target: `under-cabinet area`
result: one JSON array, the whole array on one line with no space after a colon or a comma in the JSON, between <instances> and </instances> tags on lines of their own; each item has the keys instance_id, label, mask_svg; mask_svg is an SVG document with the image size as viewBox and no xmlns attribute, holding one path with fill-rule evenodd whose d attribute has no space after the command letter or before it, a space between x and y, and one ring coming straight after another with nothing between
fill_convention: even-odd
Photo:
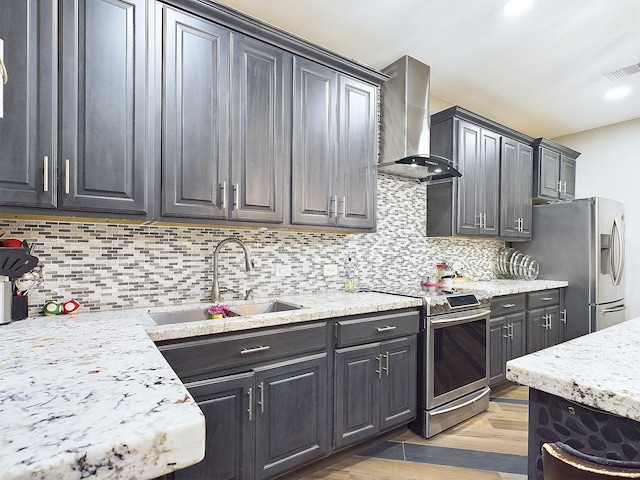
<instances>
[{"instance_id":1,"label":"under-cabinet area","mask_svg":"<svg viewBox=\"0 0 640 480\"><path fill-rule=\"evenodd\" d=\"M254 330L228 335L214 335L158 342L159 349L204 412L207 428L205 457L202 462L173 474L168 478L183 479L254 479L274 478L328 456L344 447L371 439L382 432L407 424L416 417L416 337L419 327L419 311L412 309L368 314L287 326Z\"/></svg>"}]
</instances>

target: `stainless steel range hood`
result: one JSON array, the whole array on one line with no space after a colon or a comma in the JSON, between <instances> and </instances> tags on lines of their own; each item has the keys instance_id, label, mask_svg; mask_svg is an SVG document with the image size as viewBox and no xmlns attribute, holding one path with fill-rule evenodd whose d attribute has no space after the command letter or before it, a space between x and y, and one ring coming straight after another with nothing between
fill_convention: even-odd
<instances>
[{"instance_id":1,"label":"stainless steel range hood","mask_svg":"<svg viewBox=\"0 0 640 480\"><path fill-rule=\"evenodd\" d=\"M428 181L461 176L448 159L430 154L430 125L429 104L430 70L429 66L409 56L404 56L383 70L390 78L381 85L381 144L379 172L394 175Z\"/></svg>"}]
</instances>

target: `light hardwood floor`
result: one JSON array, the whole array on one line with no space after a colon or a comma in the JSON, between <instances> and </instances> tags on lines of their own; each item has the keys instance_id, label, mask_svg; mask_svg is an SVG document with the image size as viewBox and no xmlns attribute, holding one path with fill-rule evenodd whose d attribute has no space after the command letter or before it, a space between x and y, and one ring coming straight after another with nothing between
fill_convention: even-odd
<instances>
[{"instance_id":1,"label":"light hardwood floor","mask_svg":"<svg viewBox=\"0 0 640 480\"><path fill-rule=\"evenodd\" d=\"M424 439L409 431L400 435L377 447L329 466L312 474L297 478L301 480L517 480L526 480L528 388L509 384L504 388L492 393L492 399L488 410L430 439Z\"/></svg>"}]
</instances>

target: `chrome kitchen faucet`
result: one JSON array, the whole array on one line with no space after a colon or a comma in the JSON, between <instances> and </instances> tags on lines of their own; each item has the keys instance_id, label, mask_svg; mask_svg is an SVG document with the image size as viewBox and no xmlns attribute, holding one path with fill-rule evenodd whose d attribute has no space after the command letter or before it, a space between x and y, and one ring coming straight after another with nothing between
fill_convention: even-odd
<instances>
[{"instance_id":1,"label":"chrome kitchen faucet","mask_svg":"<svg viewBox=\"0 0 640 480\"><path fill-rule=\"evenodd\" d=\"M240 239L234 237L230 237L221 241L217 246L214 252L214 262L213 269L214 276L211 300L215 303L220 302L220 292L218 266L219 251L228 243L237 243L244 250L246 271L251 271L253 267L253 261L251 257L251 254L248 248Z\"/></svg>"}]
</instances>

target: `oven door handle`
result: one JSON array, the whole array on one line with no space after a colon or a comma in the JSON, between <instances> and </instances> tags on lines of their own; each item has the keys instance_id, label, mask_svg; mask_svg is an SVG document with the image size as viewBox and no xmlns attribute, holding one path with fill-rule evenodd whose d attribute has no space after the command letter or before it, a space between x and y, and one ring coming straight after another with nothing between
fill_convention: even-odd
<instances>
[{"instance_id":1,"label":"oven door handle","mask_svg":"<svg viewBox=\"0 0 640 480\"><path fill-rule=\"evenodd\" d=\"M449 324L456 324L469 321L478 320L483 318L490 314L490 310L482 310L478 312L471 315L463 316L458 316L442 319L431 317L429 318L429 322L433 325L443 326Z\"/></svg>"},{"instance_id":2,"label":"oven door handle","mask_svg":"<svg viewBox=\"0 0 640 480\"><path fill-rule=\"evenodd\" d=\"M460 404L457 404L445 409L430 412L430 415L434 416L443 414L451 412L474 403L475 402L486 394L486 389L482 389L479 393L470 399Z\"/></svg>"}]
</instances>

